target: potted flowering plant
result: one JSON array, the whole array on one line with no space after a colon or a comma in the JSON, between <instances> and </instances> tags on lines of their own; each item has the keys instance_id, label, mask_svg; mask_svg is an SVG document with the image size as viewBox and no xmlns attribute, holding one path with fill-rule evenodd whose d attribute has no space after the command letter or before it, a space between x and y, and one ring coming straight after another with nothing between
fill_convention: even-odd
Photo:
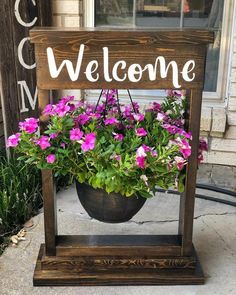
<instances>
[{"instance_id":1,"label":"potted flowering plant","mask_svg":"<svg viewBox=\"0 0 236 295\"><path fill-rule=\"evenodd\" d=\"M22 154L20 158L36 165L41 169L53 169L56 174L60 175L70 174L76 181L78 195L82 204L89 215L99 220L110 222L122 222L131 218L143 205L146 199L151 196L156 186L166 189L176 187L181 193L184 189L184 180L185 176L184 169L191 154L191 133L187 133L184 129L184 120L185 98L180 91L168 91L166 99L161 104L153 103L141 111L139 105L131 100L129 105L120 105L117 90L105 90L102 94L105 99L95 105L84 102L72 103L73 97L63 98L57 105L48 104L42 113L50 118L46 129L40 136L38 131L39 125L39 119L29 118L19 124L20 132L9 137L7 146L16 148L18 152ZM207 149L201 141L201 148L198 159L202 159L201 149Z\"/></svg>"}]
</instances>

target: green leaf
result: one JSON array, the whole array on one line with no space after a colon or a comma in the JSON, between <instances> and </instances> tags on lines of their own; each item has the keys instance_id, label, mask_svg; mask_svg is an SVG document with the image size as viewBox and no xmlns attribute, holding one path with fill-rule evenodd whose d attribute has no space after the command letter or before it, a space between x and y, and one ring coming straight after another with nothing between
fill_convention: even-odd
<instances>
[{"instance_id":1,"label":"green leaf","mask_svg":"<svg viewBox=\"0 0 236 295\"><path fill-rule=\"evenodd\" d=\"M139 194L143 197L145 198L149 198L153 197L153 195L146 191L142 190L138 192L140 193Z\"/></svg>"}]
</instances>

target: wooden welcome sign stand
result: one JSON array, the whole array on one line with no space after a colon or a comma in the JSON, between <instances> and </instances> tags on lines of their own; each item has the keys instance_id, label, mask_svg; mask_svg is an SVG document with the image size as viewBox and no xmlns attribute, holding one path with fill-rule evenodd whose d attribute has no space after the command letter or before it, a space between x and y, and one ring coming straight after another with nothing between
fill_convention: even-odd
<instances>
[{"instance_id":1,"label":"wooden welcome sign stand","mask_svg":"<svg viewBox=\"0 0 236 295\"><path fill-rule=\"evenodd\" d=\"M186 169L185 191L180 198L179 229L177 235L94 235L62 236L57 234L56 204L53 181L53 172L49 170L42 170L44 209L45 231L45 244L41 245L34 275L34 285L99 285L200 284L204 283L204 276L192 242L198 145L202 94L207 43L213 43L213 33L205 30L147 30L75 29L37 28L31 31L31 40L35 45L37 69L37 84L39 91L39 107L41 111L50 101L50 90L59 89L172 89L176 88L188 90L188 106L186 112L186 129L192 131L192 154ZM63 67L59 68L63 62Z\"/></svg>"}]
</instances>

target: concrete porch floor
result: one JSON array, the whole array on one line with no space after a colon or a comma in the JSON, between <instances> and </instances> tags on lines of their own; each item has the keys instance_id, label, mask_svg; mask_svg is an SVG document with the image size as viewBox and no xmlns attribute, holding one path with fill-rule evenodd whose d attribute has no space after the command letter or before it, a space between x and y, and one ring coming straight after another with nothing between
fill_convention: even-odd
<instances>
[{"instance_id":1,"label":"concrete porch floor","mask_svg":"<svg viewBox=\"0 0 236 295\"><path fill-rule=\"evenodd\" d=\"M170 295L174 294L183 295L227 295L236 294L236 214L236 208L234 207L204 200L196 199L194 229L194 243L198 253L206 278L206 284L201 286L150 286L94 287L33 287L32 283L32 279L35 263L40 245L43 241L43 214L34 217L34 226L28 232L26 236L26 241L22 241L18 247L8 247L5 252L0 258L0 295L27 295L42 294L47 295L56 294L71 295L75 294L92 295ZM124 224L114 225L102 223L92 219L86 214L78 201L74 187L70 187L69 189L61 192L57 195L58 203L58 218L59 234L148 234L175 234L177 230L177 226L179 197L174 195L158 194L155 198L148 200L139 213L130 221ZM216 193L213 192L207 195L216 196Z\"/></svg>"}]
</instances>

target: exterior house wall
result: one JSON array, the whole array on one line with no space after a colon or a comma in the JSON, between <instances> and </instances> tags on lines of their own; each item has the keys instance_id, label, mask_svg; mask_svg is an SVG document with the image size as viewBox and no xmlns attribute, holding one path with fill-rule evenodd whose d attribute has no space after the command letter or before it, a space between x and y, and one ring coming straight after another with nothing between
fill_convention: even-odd
<instances>
[{"instance_id":1,"label":"exterior house wall","mask_svg":"<svg viewBox=\"0 0 236 295\"><path fill-rule=\"evenodd\" d=\"M234 26L233 51L234 52L229 54L229 68L230 76L229 87L229 93L226 98L226 103L219 106L216 105L203 104L201 123L201 135L208 140L209 150L205 158L205 164L201 165L199 171L199 177L202 182L210 183L230 187L235 189L234 181L236 173L236 91L236 20ZM65 27L78 27L84 24L85 17L84 11L89 1L77 0L52 0L53 4L53 22L54 26ZM73 91L65 91L63 94L69 93L73 95ZM233 18L236 18L236 6ZM79 92L75 92L77 98ZM221 175L225 175L223 181ZM231 47L227 49L231 52Z\"/></svg>"},{"instance_id":2,"label":"exterior house wall","mask_svg":"<svg viewBox=\"0 0 236 295\"><path fill-rule=\"evenodd\" d=\"M228 95L226 98L226 104L225 109L221 108L219 109L213 108L212 120L211 124L204 114L207 110L203 110L202 131L207 128L207 133L209 140L209 145L210 149L206 158L206 163L219 164L223 165L236 166L236 20L235 22L236 14L236 8L235 6L234 15L233 33L232 48L227 49L232 51L231 56L229 72L229 90ZM204 123L203 120L207 120Z\"/></svg>"}]
</instances>

